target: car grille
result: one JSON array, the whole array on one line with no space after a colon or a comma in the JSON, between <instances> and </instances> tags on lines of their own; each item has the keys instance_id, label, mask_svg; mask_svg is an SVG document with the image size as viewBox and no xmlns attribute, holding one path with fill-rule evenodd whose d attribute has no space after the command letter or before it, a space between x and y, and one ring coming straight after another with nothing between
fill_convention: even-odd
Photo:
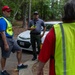
<instances>
[{"instance_id":1,"label":"car grille","mask_svg":"<svg viewBox=\"0 0 75 75\"><path fill-rule=\"evenodd\" d=\"M31 44L30 42L17 40L18 45L21 47L25 48L29 48Z\"/></svg>"}]
</instances>

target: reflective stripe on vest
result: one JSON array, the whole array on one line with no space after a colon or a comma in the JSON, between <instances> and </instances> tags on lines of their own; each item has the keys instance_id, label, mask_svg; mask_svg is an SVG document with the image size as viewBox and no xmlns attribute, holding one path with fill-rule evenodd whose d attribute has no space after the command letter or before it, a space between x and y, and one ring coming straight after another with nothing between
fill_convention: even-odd
<instances>
[{"instance_id":1,"label":"reflective stripe on vest","mask_svg":"<svg viewBox=\"0 0 75 75\"><path fill-rule=\"evenodd\" d=\"M6 18L2 17L0 17L1 18L3 18L6 22L7 24L6 33L10 36L14 35L13 34L12 25Z\"/></svg>"},{"instance_id":2,"label":"reflective stripe on vest","mask_svg":"<svg viewBox=\"0 0 75 75\"><path fill-rule=\"evenodd\" d=\"M54 26L56 38L55 51L55 58L54 56L55 60L55 71L56 75L75 75L75 23L71 23L67 24L69 23L65 23L62 25L58 25L60 24L54 25Z\"/></svg>"}]
</instances>

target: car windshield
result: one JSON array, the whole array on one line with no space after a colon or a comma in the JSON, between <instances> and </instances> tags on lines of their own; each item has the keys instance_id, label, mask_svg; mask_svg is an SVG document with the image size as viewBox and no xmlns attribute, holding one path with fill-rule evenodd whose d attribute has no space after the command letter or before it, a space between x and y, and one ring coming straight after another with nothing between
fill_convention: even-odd
<instances>
[{"instance_id":1,"label":"car windshield","mask_svg":"<svg viewBox=\"0 0 75 75\"><path fill-rule=\"evenodd\" d=\"M62 23L62 21L55 21L51 22L45 22L46 30L47 31L49 31L52 27L54 25L60 23ZM43 30L43 27L40 29Z\"/></svg>"},{"instance_id":2,"label":"car windshield","mask_svg":"<svg viewBox=\"0 0 75 75\"><path fill-rule=\"evenodd\" d=\"M47 31L49 31L52 27L54 25L60 23L62 23L62 21L53 21L49 22L45 22L46 30Z\"/></svg>"},{"instance_id":3,"label":"car windshield","mask_svg":"<svg viewBox=\"0 0 75 75\"><path fill-rule=\"evenodd\" d=\"M45 24L46 26L46 31L48 31L52 28L53 24Z\"/></svg>"},{"instance_id":4,"label":"car windshield","mask_svg":"<svg viewBox=\"0 0 75 75\"><path fill-rule=\"evenodd\" d=\"M46 28L46 31L48 31L52 28L53 24L45 24ZM43 30L43 27L40 29Z\"/></svg>"}]
</instances>

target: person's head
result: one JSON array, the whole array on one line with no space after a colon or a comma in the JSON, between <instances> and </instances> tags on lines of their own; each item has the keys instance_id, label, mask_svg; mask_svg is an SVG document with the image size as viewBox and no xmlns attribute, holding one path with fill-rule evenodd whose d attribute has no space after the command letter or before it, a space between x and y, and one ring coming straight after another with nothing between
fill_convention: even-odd
<instances>
[{"instance_id":1,"label":"person's head","mask_svg":"<svg viewBox=\"0 0 75 75\"><path fill-rule=\"evenodd\" d=\"M35 11L33 15L34 17L34 19L38 19L39 15L38 11Z\"/></svg>"},{"instance_id":2,"label":"person's head","mask_svg":"<svg viewBox=\"0 0 75 75\"><path fill-rule=\"evenodd\" d=\"M11 10L9 6L3 6L2 8L2 12L5 17L10 17L10 14Z\"/></svg>"},{"instance_id":3,"label":"person's head","mask_svg":"<svg viewBox=\"0 0 75 75\"><path fill-rule=\"evenodd\" d=\"M69 1L65 4L64 9L64 15L62 19L64 21L71 21L75 20L75 1L71 0L73 1Z\"/></svg>"}]
</instances>

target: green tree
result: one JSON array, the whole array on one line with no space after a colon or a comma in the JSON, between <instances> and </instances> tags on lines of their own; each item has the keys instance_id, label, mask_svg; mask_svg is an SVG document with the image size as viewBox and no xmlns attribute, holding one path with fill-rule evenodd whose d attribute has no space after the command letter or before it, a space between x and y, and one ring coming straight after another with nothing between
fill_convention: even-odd
<instances>
[{"instance_id":1,"label":"green tree","mask_svg":"<svg viewBox=\"0 0 75 75\"><path fill-rule=\"evenodd\" d=\"M40 18L41 18L46 21L51 20L60 20L63 14L63 7L66 1L69 1L67 0L31 0L32 1L31 4L31 18L33 14L33 12L37 10L39 12ZM5 0L0 0L0 7L4 6L2 5L7 5L11 7L12 11L12 19L13 17L12 21L14 21L16 19L22 18L23 20L23 26L25 23L26 19L29 15L28 12L29 14L28 10L29 12L29 5L30 3L29 2L30 0L7 0L9 1ZM0 13L1 16L1 12ZM1 8L0 10L1 11Z\"/></svg>"},{"instance_id":2,"label":"green tree","mask_svg":"<svg viewBox=\"0 0 75 75\"><path fill-rule=\"evenodd\" d=\"M20 10L21 5L26 1L24 0L7 0L9 1L5 0L3 0L1 1L2 5L7 5L11 7L12 11L12 19L13 17L12 21L14 21L15 17L17 14L17 13L21 13L21 8Z\"/></svg>"}]
</instances>

